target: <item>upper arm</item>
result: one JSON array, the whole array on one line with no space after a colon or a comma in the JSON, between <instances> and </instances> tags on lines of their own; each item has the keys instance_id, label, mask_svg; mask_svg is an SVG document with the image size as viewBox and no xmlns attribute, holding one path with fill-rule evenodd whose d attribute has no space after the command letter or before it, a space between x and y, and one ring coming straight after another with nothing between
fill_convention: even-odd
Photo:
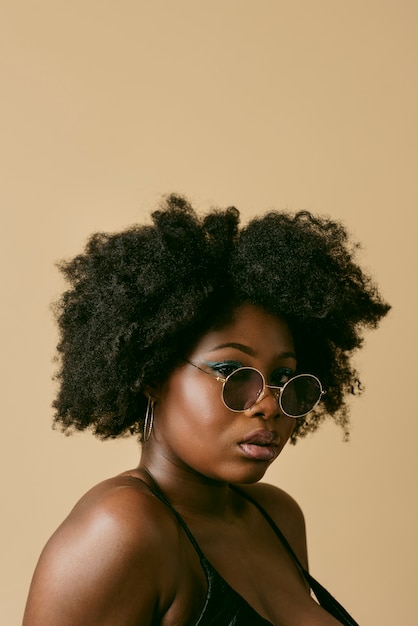
<instances>
[{"instance_id":1,"label":"upper arm","mask_svg":"<svg viewBox=\"0 0 418 626\"><path fill-rule=\"evenodd\" d=\"M164 612L164 606L171 594L170 581L175 580L175 576L170 576L170 559L162 564L161 533L150 521L140 503L126 498L122 491L117 491L97 505L84 507L80 504L48 542L41 556L33 578L22 626L75 626L86 626L123 624L128 626L140 623L144 625L151 624L156 613Z\"/></svg>"}]
</instances>

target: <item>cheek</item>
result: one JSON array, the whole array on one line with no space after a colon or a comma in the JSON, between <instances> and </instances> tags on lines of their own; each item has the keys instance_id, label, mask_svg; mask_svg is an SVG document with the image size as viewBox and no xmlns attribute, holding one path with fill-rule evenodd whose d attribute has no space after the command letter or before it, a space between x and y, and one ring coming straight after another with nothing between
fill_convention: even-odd
<instances>
[{"instance_id":1,"label":"cheek","mask_svg":"<svg viewBox=\"0 0 418 626\"><path fill-rule=\"evenodd\" d=\"M181 411L188 421L195 421L202 423L214 420L219 411L223 405L221 401L219 390L209 381L208 385L199 384L193 380L193 383L187 383L187 381L183 381L179 384L177 397L174 398L173 409ZM214 381L216 385L219 384Z\"/></svg>"},{"instance_id":2,"label":"cheek","mask_svg":"<svg viewBox=\"0 0 418 626\"><path fill-rule=\"evenodd\" d=\"M231 414L223 404L217 387L192 384L183 384L180 380L177 386L172 385L157 404L155 413L154 432L155 439L166 458L171 459L176 465L189 467L200 473L215 479L222 477L225 470L225 463L229 464L230 452L234 438L231 432L235 428L231 422Z\"/></svg>"},{"instance_id":3,"label":"cheek","mask_svg":"<svg viewBox=\"0 0 418 626\"><path fill-rule=\"evenodd\" d=\"M226 410L221 399L221 386L214 380L215 384L204 385L198 384L194 379L188 380L183 376L172 378L163 391L159 403L158 412L161 416L161 424L171 436L176 433L195 438L201 437L204 430L206 435L211 432L216 433L220 422L224 419L223 415Z\"/></svg>"}]
</instances>

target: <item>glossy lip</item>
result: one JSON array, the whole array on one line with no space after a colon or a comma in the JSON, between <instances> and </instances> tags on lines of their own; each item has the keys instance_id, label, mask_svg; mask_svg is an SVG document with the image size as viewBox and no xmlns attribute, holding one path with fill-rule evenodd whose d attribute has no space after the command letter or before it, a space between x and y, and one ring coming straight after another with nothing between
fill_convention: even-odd
<instances>
[{"instance_id":1,"label":"glossy lip","mask_svg":"<svg viewBox=\"0 0 418 626\"><path fill-rule=\"evenodd\" d=\"M240 440L240 444L244 444L267 445L272 445L276 446L280 443L280 439L275 432L265 429L260 429L249 433L244 439Z\"/></svg>"},{"instance_id":2,"label":"glossy lip","mask_svg":"<svg viewBox=\"0 0 418 626\"><path fill-rule=\"evenodd\" d=\"M277 457L279 453L279 449L280 439L275 432L264 429L261 429L248 434L245 438L239 442L239 446L246 456L254 460L263 461L270 461Z\"/></svg>"}]
</instances>

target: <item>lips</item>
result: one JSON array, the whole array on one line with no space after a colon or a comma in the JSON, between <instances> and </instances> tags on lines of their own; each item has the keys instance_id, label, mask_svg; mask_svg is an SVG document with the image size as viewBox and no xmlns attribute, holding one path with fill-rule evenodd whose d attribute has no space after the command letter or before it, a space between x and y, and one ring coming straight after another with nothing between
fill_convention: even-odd
<instances>
[{"instance_id":1,"label":"lips","mask_svg":"<svg viewBox=\"0 0 418 626\"><path fill-rule=\"evenodd\" d=\"M240 441L239 446L246 456L252 459L267 461L274 459L279 454L279 447L280 439L275 432L264 429L260 429L249 434L244 439Z\"/></svg>"},{"instance_id":2,"label":"lips","mask_svg":"<svg viewBox=\"0 0 418 626\"><path fill-rule=\"evenodd\" d=\"M264 445L278 445L280 439L275 432L265 429L261 429L251 433L241 440L239 444L251 444L263 446Z\"/></svg>"}]
</instances>

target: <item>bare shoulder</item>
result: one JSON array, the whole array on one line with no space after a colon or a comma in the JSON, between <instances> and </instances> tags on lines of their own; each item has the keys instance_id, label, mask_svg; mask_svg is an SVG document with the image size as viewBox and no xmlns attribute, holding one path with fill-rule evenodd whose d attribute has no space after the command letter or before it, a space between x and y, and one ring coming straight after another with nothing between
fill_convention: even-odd
<instances>
[{"instance_id":1,"label":"bare shoulder","mask_svg":"<svg viewBox=\"0 0 418 626\"><path fill-rule=\"evenodd\" d=\"M302 509L293 497L283 490L270 484L261 482L253 485L240 485L239 487L258 502L266 511L277 525L292 547L304 567L307 569L308 565L306 538L306 530L305 521Z\"/></svg>"},{"instance_id":2,"label":"bare shoulder","mask_svg":"<svg viewBox=\"0 0 418 626\"><path fill-rule=\"evenodd\" d=\"M132 623L151 624L154 615L165 613L174 594L178 567L178 555L176 547L180 550L177 527L174 519L167 512L166 508L140 481L121 476L104 482L96 486L81 499L45 546L34 574L24 619L24 626L63 624L99 624Z\"/></svg>"}]
</instances>

